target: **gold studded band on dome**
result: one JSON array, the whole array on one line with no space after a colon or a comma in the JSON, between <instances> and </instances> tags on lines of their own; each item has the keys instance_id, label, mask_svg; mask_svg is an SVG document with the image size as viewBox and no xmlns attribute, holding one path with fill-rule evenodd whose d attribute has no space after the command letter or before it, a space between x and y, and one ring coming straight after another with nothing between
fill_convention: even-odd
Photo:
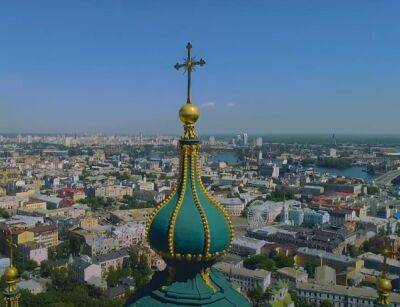
<instances>
[{"instance_id":1,"label":"gold studded band on dome","mask_svg":"<svg viewBox=\"0 0 400 307\"><path fill-rule=\"evenodd\" d=\"M181 176L178 177L178 181L173 187L170 194L162 201L156 205L154 209L151 213L146 223L146 233L148 234L152 223L157 214L161 211L162 207L163 209L167 203L177 194L179 185L181 184L180 180L181 181L183 177L183 154L181 154L181 158L179 162L179 171L181 175Z\"/></svg>"},{"instance_id":2,"label":"gold studded band on dome","mask_svg":"<svg viewBox=\"0 0 400 307\"><path fill-rule=\"evenodd\" d=\"M203 226L204 232L204 248L203 253L205 256L209 256L211 254L209 254L211 242L210 230L206 214L199 200L196 189L196 177L195 179L197 167L196 169L196 167L198 156L198 152L199 151L193 150L191 154L191 182L192 192L195 204L200 214L201 220Z\"/></svg>"},{"instance_id":3,"label":"gold studded band on dome","mask_svg":"<svg viewBox=\"0 0 400 307\"><path fill-rule=\"evenodd\" d=\"M151 213L146 223L146 232L148 235L149 231L149 230L153 221L156 216L167 203L176 195L177 191L177 185L175 185L172 189L171 193L161 202L157 204Z\"/></svg>"},{"instance_id":4,"label":"gold studded band on dome","mask_svg":"<svg viewBox=\"0 0 400 307\"><path fill-rule=\"evenodd\" d=\"M178 201L175 207L173 212L169 223L168 240L169 253L172 257L173 256L175 255L174 246L174 233L177 216L183 203L184 197L186 192L187 170L187 162L188 156L187 149L183 147L181 150L182 150L182 172L181 191L180 190Z\"/></svg>"},{"instance_id":5,"label":"gold studded band on dome","mask_svg":"<svg viewBox=\"0 0 400 307\"><path fill-rule=\"evenodd\" d=\"M170 194L162 201L156 205L154 209L151 213L146 223L146 232L149 233L149 230L153 221L155 217L168 202L177 194L179 186L182 185L182 180L184 176L183 167L184 162L183 160L184 156L182 152L181 153L181 158L179 161L179 170L180 176L178 177L178 181L173 187Z\"/></svg>"},{"instance_id":6,"label":"gold studded band on dome","mask_svg":"<svg viewBox=\"0 0 400 307\"><path fill-rule=\"evenodd\" d=\"M228 224L229 230L231 235L229 245L227 249L230 249L231 247L234 235L234 231L231 219L230 219L229 215L226 210L214 197L209 194L204 185L201 179L200 174L201 170L200 163L200 158L199 160L198 158L196 168L197 166L197 172L199 177L198 180L202 191L205 195L208 200L223 214Z\"/></svg>"}]
</instances>

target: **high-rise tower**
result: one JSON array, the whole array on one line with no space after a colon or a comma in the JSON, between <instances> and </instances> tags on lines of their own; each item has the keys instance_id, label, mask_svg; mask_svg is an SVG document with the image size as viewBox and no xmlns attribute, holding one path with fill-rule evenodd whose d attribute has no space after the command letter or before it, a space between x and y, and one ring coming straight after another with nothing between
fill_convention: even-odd
<instances>
[{"instance_id":1,"label":"high-rise tower","mask_svg":"<svg viewBox=\"0 0 400 307\"><path fill-rule=\"evenodd\" d=\"M195 124L199 117L199 110L191 101L191 74L195 66L203 66L206 62L202 59L196 61L191 55L191 43L186 45L188 56L184 63L175 65L176 69L184 68L188 76L187 103L180 108L179 115L180 119L183 124L184 131L179 143L180 157L180 171L177 185L166 199L156 206L147 223L148 239L151 246L167 262L167 267L164 271L155 273L151 281L141 289L127 302L127 306L249 306L249 301L231 287L230 283L218 272L210 267L230 248L233 237L233 230L231 221L223 206L216 201L206 190L201 180L200 159L199 153L200 145L195 129Z\"/></svg>"}]
</instances>

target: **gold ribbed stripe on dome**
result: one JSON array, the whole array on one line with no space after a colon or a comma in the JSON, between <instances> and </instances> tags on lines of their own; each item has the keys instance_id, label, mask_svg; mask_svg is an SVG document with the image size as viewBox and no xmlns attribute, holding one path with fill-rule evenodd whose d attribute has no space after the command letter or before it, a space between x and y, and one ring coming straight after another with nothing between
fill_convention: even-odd
<instances>
[{"instance_id":1,"label":"gold ribbed stripe on dome","mask_svg":"<svg viewBox=\"0 0 400 307\"><path fill-rule=\"evenodd\" d=\"M156 216L167 203L176 195L177 189L177 185L175 185L172 189L171 193L161 202L157 204L153 211L151 213L146 223L146 232L148 233L150 228L153 221Z\"/></svg>"},{"instance_id":2,"label":"gold ribbed stripe on dome","mask_svg":"<svg viewBox=\"0 0 400 307\"><path fill-rule=\"evenodd\" d=\"M204 234L204 239L205 241L203 253L207 258L211 255L209 254L211 242L210 230L208 222L207 217L198 197L196 189L196 176L198 153L198 146L197 146L195 147L194 147L191 153L191 182L192 192L195 203L196 206L200 214L202 223L203 224Z\"/></svg>"},{"instance_id":3,"label":"gold ribbed stripe on dome","mask_svg":"<svg viewBox=\"0 0 400 307\"><path fill-rule=\"evenodd\" d=\"M182 175L181 173L182 179L180 185L181 185L181 189L177 203L172 214L171 219L169 225L168 237L168 241L169 253L173 258L175 254L174 249L174 233L177 216L182 205L186 191L187 171L187 161L188 157L187 150L186 148L182 147L182 155L181 159L182 163L181 167L182 169Z\"/></svg>"},{"instance_id":4,"label":"gold ribbed stripe on dome","mask_svg":"<svg viewBox=\"0 0 400 307\"><path fill-rule=\"evenodd\" d=\"M181 182L179 180L173 187L170 193L165 199L156 205L154 209L151 213L146 223L146 232L149 233L149 230L153 221L156 216L161 210L176 194L178 190L178 188ZM183 173L183 155L181 155L181 159L179 161L179 171L182 175L177 179L180 180L183 178L182 171Z\"/></svg>"},{"instance_id":5,"label":"gold ribbed stripe on dome","mask_svg":"<svg viewBox=\"0 0 400 307\"><path fill-rule=\"evenodd\" d=\"M198 177L199 177L198 180L200 184L201 189L205 195L208 200L224 215L227 221L229 228L229 229L231 236L229 245L227 249L229 249L231 246L233 240L234 234L234 230L232 224L232 222L226 210L214 197L209 194L202 182L200 174L201 174L200 159L198 159L196 164ZM226 251L221 252L225 254Z\"/></svg>"}]
</instances>

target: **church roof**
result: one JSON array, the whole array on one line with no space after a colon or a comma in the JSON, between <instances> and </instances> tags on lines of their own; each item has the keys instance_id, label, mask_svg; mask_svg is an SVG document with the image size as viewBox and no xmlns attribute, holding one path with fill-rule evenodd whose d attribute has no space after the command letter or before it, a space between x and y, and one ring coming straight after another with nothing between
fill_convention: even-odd
<instances>
[{"instance_id":1,"label":"church roof","mask_svg":"<svg viewBox=\"0 0 400 307\"><path fill-rule=\"evenodd\" d=\"M244 307L251 306L249 301L243 296L235 290L222 274L213 269L210 272L210 278L215 288L216 289L212 289L206 285L200 275L190 279L179 279L166 287L168 277L165 271L156 273L151 282L139 291L127 302L126 306L130 307L139 306L208 306L216 307L224 306L228 307L231 306Z\"/></svg>"}]
</instances>

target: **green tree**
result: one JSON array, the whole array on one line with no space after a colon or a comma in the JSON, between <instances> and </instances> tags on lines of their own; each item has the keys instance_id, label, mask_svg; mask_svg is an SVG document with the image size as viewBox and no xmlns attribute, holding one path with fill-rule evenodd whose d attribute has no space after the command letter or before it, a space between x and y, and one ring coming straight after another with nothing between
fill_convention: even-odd
<instances>
[{"instance_id":1,"label":"green tree","mask_svg":"<svg viewBox=\"0 0 400 307\"><path fill-rule=\"evenodd\" d=\"M318 264L312 261L308 261L304 266L304 268L308 274L308 275L310 278L314 278L315 272L315 270L318 265Z\"/></svg>"},{"instance_id":2,"label":"green tree","mask_svg":"<svg viewBox=\"0 0 400 307\"><path fill-rule=\"evenodd\" d=\"M359 248L353 245L348 244L346 250L347 248L347 250L346 254L349 255L349 256L354 258L360 255L362 252Z\"/></svg>"},{"instance_id":3,"label":"green tree","mask_svg":"<svg viewBox=\"0 0 400 307\"><path fill-rule=\"evenodd\" d=\"M247 292L247 295L248 297L251 301L254 307L255 306L262 306L262 305L264 301L264 295L263 290L259 287L257 287Z\"/></svg>"},{"instance_id":4,"label":"green tree","mask_svg":"<svg viewBox=\"0 0 400 307\"><path fill-rule=\"evenodd\" d=\"M259 254L261 255L255 255L245 259L243 263L244 267L252 270L257 269L262 269L274 272L275 270L276 272L276 265L274 261L266 256L267 255L263 255Z\"/></svg>"},{"instance_id":5,"label":"green tree","mask_svg":"<svg viewBox=\"0 0 400 307\"><path fill-rule=\"evenodd\" d=\"M322 307L333 307L333 303L331 301L327 300L323 300L320 304L319 306Z\"/></svg>"},{"instance_id":6,"label":"green tree","mask_svg":"<svg viewBox=\"0 0 400 307\"><path fill-rule=\"evenodd\" d=\"M370 195L374 195L379 193L379 188L376 186L368 186L367 189L367 193Z\"/></svg>"},{"instance_id":7,"label":"green tree","mask_svg":"<svg viewBox=\"0 0 400 307\"><path fill-rule=\"evenodd\" d=\"M279 253L275 250L271 250L269 257L274 261L277 268L288 267L293 267L294 263L294 258L291 256L289 256Z\"/></svg>"},{"instance_id":8,"label":"green tree","mask_svg":"<svg viewBox=\"0 0 400 307\"><path fill-rule=\"evenodd\" d=\"M41 265L40 266L40 276L43 277L49 277L51 273L51 268L48 262L49 261L42 261Z\"/></svg>"},{"instance_id":9,"label":"green tree","mask_svg":"<svg viewBox=\"0 0 400 307\"><path fill-rule=\"evenodd\" d=\"M136 270L139 260L138 256L135 252L131 251L130 254L130 259L129 263L130 263L131 272L134 272Z\"/></svg>"},{"instance_id":10,"label":"green tree","mask_svg":"<svg viewBox=\"0 0 400 307\"><path fill-rule=\"evenodd\" d=\"M29 278L29 274L26 272L25 272L21 274L21 278L25 279L23 280L28 280Z\"/></svg>"},{"instance_id":11,"label":"green tree","mask_svg":"<svg viewBox=\"0 0 400 307\"><path fill-rule=\"evenodd\" d=\"M291 290L292 291L289 291L291 298L295 306L296 307L317 307L317 304L315 303L311 303L306 300L306 299L299 297L295 291Z\"/></svg>"},{"instance_id":12,"label":"green tree","mask_svg":"<svg viewBox=\"0 0 400 307\"><path fill-rule=\"evenodd\" d=\"M68 237L69 245L68 243L69 250L68 252L77 257L78 256L81 254L83 246L85 242L84 238L74 233L70 233L69 238ZM67 255L63 258L67 258L69 256Z\"/></svg>"},{"instance_id":13,"label":"green tree","mask_svg":"<svg viewBox=\"0 0 400 307\"><path fill-rule=\"evenodd\" d=\"M19 249L15 249L14 252L14 264L18 270L20 274L24 273L26 271L31 271L35 269L38 265L35 261L31 260L26 260L23 255Z\"/></svg>"},{"instance_id":14,"label":"green tree","mask_svg":"<svg viewBox=\"0 0 400 307\"><path fill-rule=\"evenodd\" d=\"M267 200L274 201L279 202L277 201L282 201L291 199L295 199L295 196L293 192L289 190L285 189L279 189L281 190L276 190L266 197Z\"/></svg>"},{"instance_id":15,"label":"green tree","mask_svg":"<svg viewBox=\"0 0 400 307\"><path fill-rule=\"evenodd\" d=\"M0 217L5 218L6 218L6 219L10 217L10 215L8 211L3 208L0 208Z\"/></svg>"},{"instance_id":16,"label":"green tree","mask_svg":"<svg viewBox=\"0 0 400 307\"><path fill-rule=\"evenodd\" d=\"M379 254L381 253L382 247L384 244L384 239L383 235L378 235L374 237L363 243L362 247L361 248L363 252L370 252L374 253Z\"/></svg>"},{"instance_id":17,"label":"green tree","mask_svg":"<svg viewBox=\"0 0 400 307\"><path fill-rule=\"evenodd\" d=\"M55 269L51 271L50 275L52 283L52 287L57 290L70 290L72 287L72 283L68 275L68 273L67 269L63 268L59 269Z\"/></svg>"},{"instance_id":18,"label":"green tree","mask_svg":"<svg viewBox=\"0 0 400 307\"><path fill-rule=\"evenodd\" d=\"M133 197L129 195L125 195L123 198L124 205L123 203L120 207L120 209L125 210L130 209L149 208L154 207L155 204L154 201L146 201L148 202L140 201L141 202L138 201Z\"/></svg>"},{"instance_id":19,"label":"green tree","mask_svg":"<svg viewBox=\"0 0 400 307\"><path fill-rule=\"evenodd\" d=\"M107 274L106 280L108 287L113 287L117 286L119 278L125 277L131 275L131 271L129 267L127 268L123 268L115 269L112 267L111 267Z\"/></svg>"},{"instance_id":20,"label":"green tree","mask_svg":"<svg viewBox=\"0 0 400 307\"><path fill-rule=\"evenodd\" d=\"M56 259L64 259L68 257L70 253L70 245L69 240L67 240L62 242L58 245L57 246L50 249L49 250L49 259L55 260Z\"/></svg>"},{"instance_id":21,"label":"green tree","mask_svg":"<svg viewBox=\"0 0 400 307\"><path fill-rule=\"evenodd\" d=\"M133 269L132 274L135 281L135 285L136 289L139 289L149 282L150 279L152 274L152 271L148 263L147 256L143 254L142 254L139 259L139 260L136 265Z\"/></svg>"},{"instance_id":22,"label":"green tree","mask_svg":"<svg viewBox=\"0 0 400 307\"><path fill-rule=\"evenodd\" d=\"M108 271L106 279L107 285L110 289L110 287L115 287L117 285L118 281L118 274L117 270L115 270L112 266Z\"/></svg>"}]
</instances>

